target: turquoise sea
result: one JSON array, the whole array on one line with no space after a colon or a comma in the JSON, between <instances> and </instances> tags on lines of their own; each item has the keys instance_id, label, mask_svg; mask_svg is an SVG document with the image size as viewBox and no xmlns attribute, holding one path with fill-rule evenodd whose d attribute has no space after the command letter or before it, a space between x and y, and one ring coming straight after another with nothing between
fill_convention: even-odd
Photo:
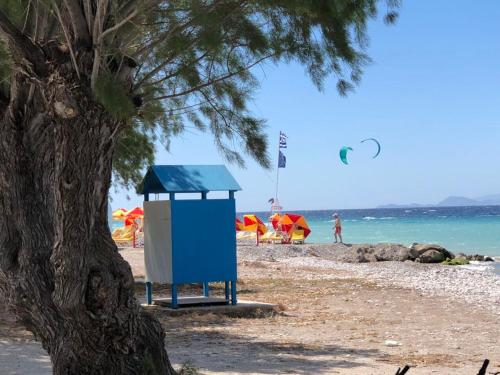
<instances>
[{"instance_id":1,"label":"turquoise sea","mask_svg":"<svg viewBox=\"0 0 500 375\"><path fill-rule=\"evenodd\" d=\"M305 215L312 231L306 242L315 243L327 243L332 241L332 214L336 212L340 215L343 222L343 240L347 243L368 243L391 242L409 245L414 242L435 243L442 245L453 252L476 253L493 256L500 256L500 206L483 206L479 207L443 207L392 209L360 209L338 210L288 211ZM270 212L255 212L263 221L270 216Z\"/></svg>"},{"instance_id":2,"label":"turquoise sea","mask_svg":"<svg viewBox=\"0 0 500 375\"><path fill-rule=\"evenodd\" d=\"M368 243L391 242L409 245L414 242L431 243L437 243L454 252L463 252L469 254L476 253L493 256L500 256L500 206L482 206L480 207L443 207L392 209L365 209L331 210L287 211L301 214L305 216L312 231L306 242L313 243L327 243L332 241L332 213L339 213L343 222L343 240L347 243ZM270 216L270 212L244 212L257 214L264 222ZM113 221L111 225L112 229L124 224ZM240 218L245 213L237 213Z\"/></svg>"}]
</instances>

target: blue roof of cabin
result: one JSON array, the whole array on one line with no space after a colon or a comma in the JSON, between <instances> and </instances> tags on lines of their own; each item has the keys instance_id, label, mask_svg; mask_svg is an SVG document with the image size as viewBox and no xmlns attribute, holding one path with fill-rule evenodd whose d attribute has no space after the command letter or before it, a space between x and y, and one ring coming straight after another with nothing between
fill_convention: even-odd
<instances>
[{"instance_id":1,"label":"blue roof of cabin","mask_svg":"<svg viewBox=\"0 0 500 375\"><path fill-rule=\"evenodd\" d=\"M149 168L143 180L143 193L146 192L155 194L164 193L186 193L216 191L237 191L242 189L224 165L154 165Z\"/></svg>"}]
</instances>

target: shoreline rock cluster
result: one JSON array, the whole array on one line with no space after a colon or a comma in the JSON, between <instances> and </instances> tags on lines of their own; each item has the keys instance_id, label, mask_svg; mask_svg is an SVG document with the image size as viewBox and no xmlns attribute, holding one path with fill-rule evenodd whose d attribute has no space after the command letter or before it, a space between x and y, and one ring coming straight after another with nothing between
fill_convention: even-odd
<instances>
[{"instance_id":1,"label":"shoreline rock cluster","mask_svg":"<svg viewBox=\"0 0 500 375\"><path fill-rule=\"evenodd\" d=\"M471 255L467 255L463 253L458 253L456 256L456 258L461 258L465 259L469 261L481 261L492 262L495 260L491 257L478 254Z\"/></svg>"},{"instance_id":2,"label":"shoreline rock cluster","mask_svg":"<svg viewBox=\"0 0 500 375\"><path fill-rule=\"evenodd\" d=\"M447 259L454 259L455 255L441 246L434 244L423 244L415 243L410 246L410 259L422 263L439 263Z\"/></svg>"},{"instance_id":3,"label":"shoreline rock cluster","mask_svg":"<svg viewBox=\"0 0 500 375\"><path fill-rule=\"evenodd\" d=\"M446 260L452 260L457 258L469 261L473 260L480 261L494 261L491 257L477 254L473 255L467 255L463 253L455 254L441 246L436 244L427 244L413 243L409 248L405 246L397 244L380 244L366 247L361 247L357 249L358 258L358 262L387 261L412 261L420 263L440 263Z\"/></svg>"},{"instance_id":4,"label":"shoreline rock cluster","mask_svg":"<svg viewBox=\"0 0 500 375\"><path fill-rule=\"evenodd\" d=\"M386 243L376 244L306 244L300 245L277 245L262 244L257 247L253 246L238 245L238 251L246 258L254 258L262 260L271 260L279 258L310 256L341 262L352 263L363 263L393 261L403 262L407 261L419 263L440 263L444 261L449 260L461 261L465 264L470 260L485 261L494 261L491 257L477 254L473 255L467 255L462 253L454 254L450 251L439 245L433 244L424 244L414 243L409 247L399 244Z\"/></svg>"}]
</instances>

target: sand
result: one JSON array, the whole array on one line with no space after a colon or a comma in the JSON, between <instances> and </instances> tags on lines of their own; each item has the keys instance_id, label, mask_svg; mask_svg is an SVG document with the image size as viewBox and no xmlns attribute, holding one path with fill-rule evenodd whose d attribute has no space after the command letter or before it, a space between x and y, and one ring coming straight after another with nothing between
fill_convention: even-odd
<instances>
[{"instance_id":1,"label":"sand","mask_svg":"<svg viewBox=\"0 0 500 375\"><path fill-rule=\"evenodd\" d=\"M270 317L260 318L232 318L210 314L168 318L157 312L167 332L166 348L176 368L188 361L202 374L392 374L406 363L414 366L407 374L476 374L485 358L491 359L490 372L500 371L500 349L498 339L500 335L500 284L498 277L486 271L480 272L435 265L391 262L363 264L336 263L331 257L277 250L275 256L268 258L269 249L246 247L239 250L239 298L279 304L280 313ZM5 369L5 374L50 374L48 358L37 342L3 311L0 315L0 368ZM143 278L142 249L125 249L121 253L131 264L135 277ZM397 341L397 346L386 346L387 340ZM138 285L138 297L142 297L143 286ZM223 290L216 287L216 294Z\"/></svg>"}]
</instances>

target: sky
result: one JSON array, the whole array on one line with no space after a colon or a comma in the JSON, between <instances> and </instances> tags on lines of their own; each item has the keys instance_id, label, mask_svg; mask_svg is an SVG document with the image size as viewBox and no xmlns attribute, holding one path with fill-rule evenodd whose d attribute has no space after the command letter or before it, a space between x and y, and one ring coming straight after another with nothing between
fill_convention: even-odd
<instances>
[{"instance_id":1,"label":"sky","mask_svg":"<svg viewBox=\"0 0 500 375\"><path fill-rule=\"evenodd\" d=\"M279 170L279 199L285 210L351 208L369 208L388 203L435 203L453 194L473 197L500 193L500 22L500 2L496 0L466 1L405 0L395 26L387 26L380 19L371 23L369 29L370 45L367 51L373 62L366 67L360 85L346 98L338 96L334 80L327 81L324 92L318 91L299 64L267 65L255 71L261 82L261 87L255 92L252 106L254 114L266 120L273 168L265 171L248 157L246 170L227 163L218 151L210 134L188 132L174 139L169 153L158 146L156 164L225 164L243 188L236 195L237 211L260 211L269 209L268 199L274 196L275 188L279 130L288 135L287 167ZM111 191L113 209L120 207L130 208L141 204L143 198L130 191ZM341 164L338 153L341 146L350 146L355 150L349 154L349 165ZM378 159L371 158L376 149L374 144L359 142L368 137L377 138L383 147ZM219 196L213 192L208 198Z\"/></svg>"}]
</instances>

